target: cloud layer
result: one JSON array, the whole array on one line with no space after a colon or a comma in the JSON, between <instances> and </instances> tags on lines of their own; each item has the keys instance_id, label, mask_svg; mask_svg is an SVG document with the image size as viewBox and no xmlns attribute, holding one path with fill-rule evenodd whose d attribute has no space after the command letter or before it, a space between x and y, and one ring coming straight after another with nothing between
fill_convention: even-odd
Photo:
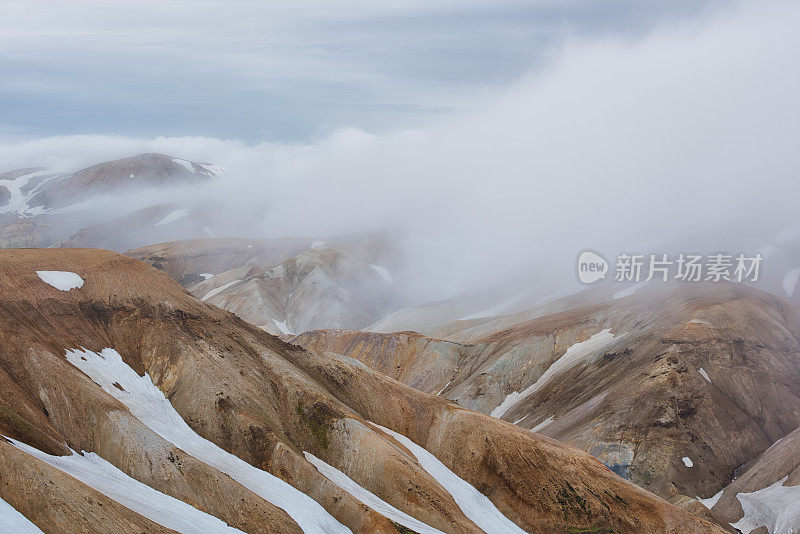
<instances>
[{"instance_id":1,"label":"cloud layer","mask_svg":"<svg viewBox=\"0 0 800 534\"><path fill-rule=\"evenodd\" d=\"M308 235L313 236L356 231L391 231L405 242L418 277L427 283L419 291L435 297L519 275L521 265L540 275L572 275L573 261L582 249L591 248L613 254L621 250L642 250L680 235L717 232L719 247L744 245L746 236L732 234L731 228L752 232L755 241L784 229L796 217L800 164L800 67L794 54L800 47L800 5L788 2L762 2L719 9L680 26L667 25L641 38L569 40L544 72L535 72L483 99L479 109L451 115L421 129L374 135L355 129L341 129L314 143L294 145L271 143L252 144L208 138L61 137L1 145L0 160L8 167L36 164L72 167L149 150L219 164L229 170L225 180L198 195L232 211L253 204L266 208L265 218L252 221L241 231L258 236Z\"/></svg>"},{"instance_id":2,"label":"cloud layer","mask_svg":"<svg viewBox=\"0 0 800 534\"><path fill-rule=\"evenodd\" d=\"M0 9L0 133L29 138L60 134L201 135L249 140L305 140L343 126L376 131L402 129L451 112L471 108L475 96L519 77L560 39L572 33L620 31L636 32L661 20L695 10L705 1L650 0L646 6L635 0L609 0L599 10L592 0L478 0L433 2L344 0L333 3L320 0L271 1L233 0L222 2L207 0L74 0L66 3L43 0L5 0Z\"/></svg>"}]
</instances>

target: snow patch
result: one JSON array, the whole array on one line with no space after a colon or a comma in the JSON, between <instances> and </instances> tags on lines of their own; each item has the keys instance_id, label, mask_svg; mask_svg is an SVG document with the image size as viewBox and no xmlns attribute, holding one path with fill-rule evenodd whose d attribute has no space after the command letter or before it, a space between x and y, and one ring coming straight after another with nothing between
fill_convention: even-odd
<instances>
[{"instance_id":1,"label":"snow patch","mask_svg":"<svg viewBox=\"0 0 800 534\"><path fill-rule=\"evenodd\" d=\"M420 534L443 534L442 532L407 514L384 501L351 479L347 475L308 452L304 452L305 457L321 474L362 503L390 520L400 524Z\"/></svg>"},{"instance_id":2,"label":"snow patch","mask_svg":"<svg viewBox=\"0 0 800 534\"><path fill-rule=\"evenodd\" d=\"M440 391L436 393L436 396L438 396L446 390L450 385L453 381L453 379L451 379Z\"/></svg>"},{"instance_id":3,"label":"snow patch","mask_svg":"<svg viewBox=\"0 0 800 534\"><path fill-rule=\"evenodd\" d=\"M535 288L524 292L502 302L490 308L465 316L458 319L459 320L467 320L498 316L508 309L514 304L530 294Z\"/></svg>"},{"instance_id":4,"label":"snow patch","mask_svg":"<svg viewBox=\"0 0 800 534\"><path fill-rule=\"evenodd\" d=\"M699 502L709 509L711 509L716 504L723 494L725 490L721 490L710 498L704 499L696 498Z\"/></svg>"},{"instance_id":5,"label":"snow patch","mask_svg":"<svg viewBox=\"0 0 800 534\"><path fill-rule=\"evenodd\" d=\"M208 292L205 296L201 298L202 302L212 297L237 283L243 280L235 280L230 282L216 288Z\"/></svg>"},{"instance_id":6,"label":"snow patch","mask_svg":"<svg viewBox=\"0 0 800 534\"><path fill-rule=\"evenodd\" d=\"M326 246L326 243L323 241L316 241L312 243L310 247L312 249L316 249L321 248Z\"/></svg>"},{"instance_id":7,"label":"snow patch","mask_svg":"<svg viewBox=\"0 0 800 534\"><path fill-rule=\"evenodd\" d=\"M796 268L789 271L785 276L782 283L784 291L786 292L787 296L792 297L795 291L797 283L800 278L800 268Z\"/></svg>"},{"instance_id":8,"label":"snow patch","mask_svg":"<svg viewBox=\"0 0 800 534\"><path fill-rule=\"evenodd\" d=\"M275 324L281 332L283 334L294 334L291 330L288 325L288 320L283 322L275 321L274 322Z\"/></svg>"},{"instance_id":9,"label":"snow patch","mask_svg":"<svg viewBox=\"0 0 800 534\"><path fill-rule=\"evenodd\" d=\"M689 457L683 457L682 460L684 464L687 468L691 468L694 465L692 461Z\"/></svg>"},{"instance_id":10,"label":"snow patch","mask_svg":"<svg viewBox=\"0 0 800 534\"><path fill-rule=\"evenodd\" d=\"M370 264L370 267L376 271L387 283L392 284L393 280L391 275L387 269L378 265Z\"/></svg>"},{"instance_id":11,"label":"snow patch","mask_svg":"<svg viewBox=\"0 0 800 534\"><path fill-rule=\"evenodd\" d=\"M196 173L197 172L192 163L188 161L180 159L173 158L172 161L182 166L188 171L192 173Z\"/></svg>"},{"instance_id":12,"label":"snow patch","mask_svg":"<svg viewBox=\"0 0 800 534\"><path fill-rule=\"evenodd\" d=\"M711 383L711 381L706 371L701 367L698 371L703 377L704 379L710 383Z\"/></svg>"},{"instance_id":13,"label":"snow patch","mask_svg":"<svg viewBox=\"0 0 800 534\"><path fill-rule=\"evenodd\" d=\"M613 341L624 336L625 334L617 336L611 333L609 328L595 334L588 339L569 347L566 352L547 369L538 380L521 392L514 391L506 396L502 403L491 412L492 417L500 418L512 407L537 391L548 382L552 377L573 367L586 359L595 352L605 348Z\"/></svg>"},{"instance_id":14,"label":"snow patch","mask_svg":"<svg viewBox=\"0 0 800 534\"><path fill-rule=\"evenodd\" d=\"M147 373L142 377L126 364L115 350L106 347L98 354L84 349L68 350L66 356L68 361L87 375L108 393L125 405L134 416L156 433L188 454L226 474L252 492L285 511L307 533L351 533L349 529L341 524L318 503L286 482L265 471L260 470L195 433L188 425L154 384ZM122 389L114 385L115 381Z\"/></svg>"},{"instance_id":15,"label":"snow patch","mask_svg":"<svg viewBox=\"0 0 800 534\"><path fill-rule=\"evenodd\" d=\"M18 534L43 534L39 528L22 514L1 498L0 499L0 532Z\"/></svg>"},{"instance_id":16,"label":"snow patch","mask_svg":"<svg viewBox=\"0 0 800 534\"><path fill-rule=\"evenodd\" d=\"M210 174L216 176L218 176L224 173L224 169L218 166L209 164L195 164L202 168L205 174Z\"/></svg>"},{"instance_id":17,"label":"snow patch","mask_svg":"<svg viewBox=\"0 0 800 534\"><path fill-rule=\"evenodd\" d=\"M641 282L633 285L615 293L611 296L614 300L627 297L639 292L645 285L645 282Z\"/></svg>"},{"instance_id":18,"label":"snow patch","mask_svg":"<svg viewBox=\"0 0 800 534\"><path fill-rule=\"evenodd\" d=\"M64 271L36 271L37 276L46 283L62 291L68 291L75 288L79 288L83 286L84 280L78 275L76 273Z\"/></svg>"},{"instance_id":19,"label":"snow patch","mask_svg":"<svg viewBox=\"0 0 800 534\"><path fill-rule=\"evenodd\" d=\"M547 426L554 421L554 417L550 416L533 427L530 431L535 433L536 432Z\"/></svg>"},{"instance_id":20,"label":"snow patch","mask_svg":"<svg viewBox=\"0 0 800 534\"><path fill-rule=\"evenodd\" d=\"M214 275L210 273L200 273L200 276L205 280L207 280L213 277Z\"/></svg>"},{"instance_id":21,"label":"snow patch","mask_svg":"<svg viewBox=\"0 0 800 534\"><path fill-rule=\"evenodd\" d=\"M800 523L800 485L792 486L782 486L788 480L788 475L774 484L760 490L749 493L739 493L736 497L741 503L744 515L737 523L731 525L746 534L764 525L771 534L776 533L787 534L797 532L796 528Z\"/></svg>"},{"instance_id":22,"label":"snow patch","mask_svg":"<svg viewBox=\"0 0 800 534\"><path fill-rule=\"evenodd\" d=\"M155 226L159 226L168 224L180 219L184 217L189 213L189 209L180 209L172 212L155 224Z\"/></svg>"},{"instance_id":23,"label":"snow patch","mask_svg":"<svg viewBox=\"0 0 800 534\"><path fill-rule=\"evenodd\" d=\"M512 533L517 534L525 533L522 529L503 515L487 497L481 493L470 484L456 475L432 454L406 437L394 431L373 423L378 428L395 438L414 455L419 463L445 490L449 492L466 517L487 533L498 534Z\"/></svg>"},{"instance_id":24,"label":"snow patch","mask_svg":"<svg viewBox=\"0 0 800 534\"><path fill-rule=\"evenodd\" d=\"M42 170L17 177L15 180L3 180L1 185L9 191L10 197L6 205L0 207L0 213L16 213L20 215L28 217L42 214L46 211L43 207L39 206L32 208L28 205L28 201L36 195L43 184L53 178L47 179L36 187L26 193L21 192L33 178L54 174L53 171L46 170Z\"/></svg>"},{"instance_id":25,"label":"snow patch","mask_svg":"<svg viewBox=\"0 0 800 534\"><path fill-rule=\"evenodd\" d=\"M158 491L131 477L95 453L74 454L67 456L53 456L13 439L9 439L15 447L65 473L96 490L129 509L168 529L187 534L192 534L197 532L227 534L242 533L237 529L229 526L219 519L203 512L182 501Z\"/></svg>"},{"instance_id":26,"label":"snow patch","mask_svg":"<svg viewBox=\"0 0 800 534\"><path fill-rule=\"evenodd\" d=\"M135 176L135 174L134 173L130 173L129 179L133 179Z\"/></svg>"}]
</instances>

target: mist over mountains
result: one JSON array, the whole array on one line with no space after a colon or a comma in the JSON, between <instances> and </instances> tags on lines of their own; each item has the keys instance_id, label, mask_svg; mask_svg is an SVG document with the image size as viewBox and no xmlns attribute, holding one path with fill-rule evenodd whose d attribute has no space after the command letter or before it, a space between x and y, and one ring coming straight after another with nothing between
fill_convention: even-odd
<instances>
[{"instance_id":1,"label":"mist over mountains","mask_svg":"<svg viewBox=\"0 0 800 534\"><path fill-rule=\"evenodd\" d=\"M319 135L303 140L244 141L245 135L137 137L122 115L107 119L125 135L1 135L0 140L0 526L14 532L520 533L702 533L791 534L800 530L800 223L797 219L800 124L800 5L793 2L613 5L469 1L465 6L408 4L323 6L307 17L288 3L253 9L249 23L209 2L178 25L187 33L167 33L175 21L132 16L127 30L109 34L123 12L85 0L100 11L83 21L63 6L43 14L14 2L2 9L19 27L0 22L0 42L16 43L0 57L0 67L39 35L75 37L76 50L97 38L118 59L169 50L162 66L173 65L215 12L221 27L192 52L208 60L190 67L250 73L251 92L274 76L277 89L293 71L303 109L297 129L318 111ZM189 113L212 80L154 118L154 111L189 74L178 68L138 121L155 126ZM345 110L360 98L351 121L326 122L314 85L337 72L354 91L324 96ZM668 274L619 279L620 254L670 257ZM740 255L759 259L759 271L712 277L711 257L718 256L717 272ZM516 74L489 80L490 61L528 54L540 42L534 62L513 61ZM675 274L681 254L705 259L703 275L687 282ZM581 284L577 275L579 253L585 252L606 273ZM429 57L429 78L398 68L398 58ZM224 105L250 113L248 128L257 128L263 113L243 98ZM395 107L395 119L370 129L372 107ZM364 42L374 44L349 71L340 62ZM289 33L295 39L278 62L264 61L264 50L286 47ZM180 4L143 6L142 14L175 13ZM458 11L464 36L440 26ZM28 57L61 57L42 42ZM316 50L313 34L343 47ZM116 98L133 106L139 86ZM52 23L61 18L77 23L60 33ZM576 24L574 34L559 28L561 17ZM27 78L14 69L11 90ZM476 67L477 85L462 73ZM455 64L433 69L446 56Z\"/></svg>"}]
</instances>

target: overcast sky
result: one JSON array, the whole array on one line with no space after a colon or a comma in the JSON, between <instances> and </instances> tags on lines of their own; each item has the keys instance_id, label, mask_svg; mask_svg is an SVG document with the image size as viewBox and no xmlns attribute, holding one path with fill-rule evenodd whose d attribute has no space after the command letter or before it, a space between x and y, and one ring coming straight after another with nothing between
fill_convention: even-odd
<instances>
[{"instance_id":1,"label":"overcast sky","mask_svg":"<svg viewBox=\"0 0 800 534\"><path fill-rule=\"evenodd\" d=\"M0 7L0 135L4 140L76 134L105 134L135 136L202 136L253 141L310 141L346 125L374 133L422 127L448 114L478 107L486 94L546 65L555 48L575 36L633 39L662 25L675 24L725 4L679 0L529 0L446 0L442 1L402 0L381 1L365 0L220 1L196 0L4 0Z\"/></svg>"}]
</instances>

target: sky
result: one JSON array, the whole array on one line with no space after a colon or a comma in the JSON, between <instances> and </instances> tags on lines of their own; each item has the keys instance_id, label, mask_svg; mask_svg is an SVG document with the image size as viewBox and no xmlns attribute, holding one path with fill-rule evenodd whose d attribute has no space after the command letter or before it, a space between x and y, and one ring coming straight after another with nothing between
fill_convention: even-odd
<instances>
[{"instance_id":1,"label":"sky","mask_svg":"<svg viewBox=\"0 0 800 534\"><path fill-rule=\"evenodd\" d=\"M418 0L367 1L363 0L226 1L192 0L3 0L0 11L0 139L31 139L59 135L92 134L135 136L203 136L246 141L308 142L345 126L375 133L422 127L447 115L479 107L488 94L546 66L561 43L578 36L634 38L664 24L675 23L716 7L718 3L681 0L634 1L630 0L448 0L433 2Z\"/></svg>"}]
</instances>

